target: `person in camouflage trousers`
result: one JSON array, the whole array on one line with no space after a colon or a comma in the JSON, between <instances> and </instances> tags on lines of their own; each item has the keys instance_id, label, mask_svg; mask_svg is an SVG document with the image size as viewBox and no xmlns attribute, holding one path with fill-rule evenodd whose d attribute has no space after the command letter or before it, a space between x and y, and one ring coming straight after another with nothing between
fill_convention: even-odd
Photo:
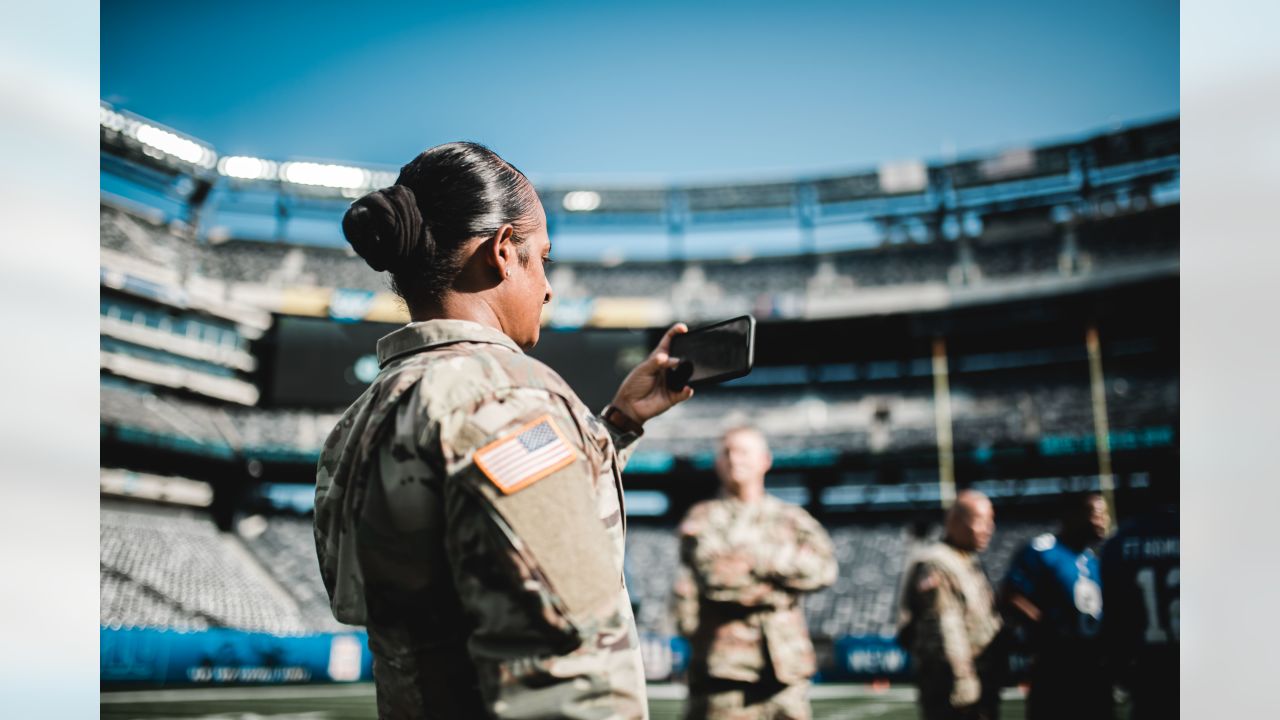
<instances>
[{"instance_id":1,"label":"person in camouflage trousers","mask_svg":"<svg viewBox=\"0 0 1280 720\"><path fill-rule=\"evenodd\" d=\"M679 529L681 563L672 595L678 630L690 643L692 652L686 718L783 719L809 719L809 679L816 670L816 661L801 606L802 595L832 585L838 570L828 533L806 511L766 494L763 481L772 461L762 433L745 427L731 430L722 437L716 459L716 470L721 482L722 495L691 507Z\"/></svg>"},{"instance_id":2,"label":"person in camouflage trousers","mask_svg":"<svg viewBox=\"0 0 1280 720\"><path fill-rule=\"evenodd\" d=\"M347 238L374 269L389 269L414 321L377 342L380 374L340 419L325 443L317 468L315 534L321 573L337 620L367 627L380 718L647 718L648 708L637 634L622 570L625 526L621 472L645 421L693 394L667 390L663 373L677 362L666 355L671 337L685 326L671 328L652 354L628 376L602 418L590 411L557 373L524 353L538 339L540 310L552 295L543 268L551 249L541 206L524 176L481 145L456 143L428 150L403 169L396 185L355 202L342 224Z\"/></svg>"},{"instance_id":3,"label":"person in camouflage trousers","mask_svg":"<svg viewBox=\"0 0 1280 720\"><path fill-rule=\"evenodd\" d=\"M996 641L1002 622L996 609L993 592L977 556L986 548L994 531L994 512L988 497L976 491L961 491L946 515L944 539L924 549L909 562L900 596L898 642L912 654L921 717L925 720L995 720L998 716L1001 671L1005 660Z\"/></svg>"}]
</instances>

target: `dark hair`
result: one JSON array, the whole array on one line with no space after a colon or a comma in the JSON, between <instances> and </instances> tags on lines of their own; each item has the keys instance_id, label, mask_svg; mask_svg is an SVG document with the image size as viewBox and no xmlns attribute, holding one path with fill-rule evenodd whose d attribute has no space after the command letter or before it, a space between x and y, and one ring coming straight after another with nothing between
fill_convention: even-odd
<instances>
[{"instance_id":1,"label":"dark hair","mask_svg":"<svg viewBox=\"0 0 1280 720\"><path fill-rule=\"evenodd\" d=\"M1065 522L1079 521L1087 518L1092 511L1092 504L1099 500L1105 500L1101 491L1078 491L1065 493L1059 499L1059 517Z\"/></svg>"},{"instance_id":2,"label":"dark hair","mask_svg":"<svg viewBox=\"0 0 1280 720\"><path fill-rule=\"evenodd\" d=\"M463 265L459 250L471 238L494 234L503 224L512 224L521 263L529 259L523 241L536 227L537 194L524 174L483 145L470 142L455 142L429 148L403 167L394 185L369 193L352 204L341 221L344 235L356 252L376 271L390 271L393 289L411 309L424 303L436 303L443 297Z\"/></svg>"}]
</instances>

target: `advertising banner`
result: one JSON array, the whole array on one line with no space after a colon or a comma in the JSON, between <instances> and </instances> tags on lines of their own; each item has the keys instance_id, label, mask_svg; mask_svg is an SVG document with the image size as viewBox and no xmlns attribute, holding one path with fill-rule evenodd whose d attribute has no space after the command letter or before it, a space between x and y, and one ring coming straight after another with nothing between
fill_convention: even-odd
<instances>
[{"instance_id":1,"label":"advertising banner","mask_svg":"<svg viewBox=\"0 0 1280 720\"><path fill-rule=\"evenodd\" d=\"M367 647L367 637L363 631L291 637L226 629L185 632L145 628L123 629L100 627L100 680L105 685L120 685L133 683L175 685L265 684L357 681L372 679L372 656Z\"/></svg>"}]
</instances>

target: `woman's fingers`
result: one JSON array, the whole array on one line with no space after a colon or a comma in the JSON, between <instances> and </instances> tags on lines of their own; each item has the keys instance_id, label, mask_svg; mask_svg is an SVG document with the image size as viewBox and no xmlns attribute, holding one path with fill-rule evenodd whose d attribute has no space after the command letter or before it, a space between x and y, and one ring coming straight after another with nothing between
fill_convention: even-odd
<instances>
[{"instance_id":1,"label":"woman's fingers","mask_svg":"<svg viewBox=\"0 0 1280 720\"><path fill-rule=\"evenodd\" d=\"M688 326L682 322L678 322L670 327L664 334L657 346L655 350L665 353L669 353L670 344L673 337L678 334L682 334L688 332Z\"/></svg>"}]
</instances>

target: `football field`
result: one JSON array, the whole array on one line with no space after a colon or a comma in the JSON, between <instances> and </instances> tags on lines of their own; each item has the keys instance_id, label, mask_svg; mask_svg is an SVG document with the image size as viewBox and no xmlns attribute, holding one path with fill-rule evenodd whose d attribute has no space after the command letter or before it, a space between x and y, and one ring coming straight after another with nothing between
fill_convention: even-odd
<instances>
[{"instance_id":1,"label":"football field","mask_svg":"<svg viewBox=\"0 0 1280 720\"><path fill-rule=\"evenodd\" d=\"M372 684L320 686L209 688L106 692L101 695L101 719L205 718L211 720L374 720L376 716ZM917 717L912 687L896 687L885 690L873 690L864 685L823 685L814 688L812 703L815 720L860 720L870 718L886 720L912 720ZM683 704L684 687L676 685L654 685L649 688L652 720L672 720L679 718ZM1025 705L1020 692L1013 689L1006 691L1001 720L1023 720Z\"/></svg>"}]
</instances>

